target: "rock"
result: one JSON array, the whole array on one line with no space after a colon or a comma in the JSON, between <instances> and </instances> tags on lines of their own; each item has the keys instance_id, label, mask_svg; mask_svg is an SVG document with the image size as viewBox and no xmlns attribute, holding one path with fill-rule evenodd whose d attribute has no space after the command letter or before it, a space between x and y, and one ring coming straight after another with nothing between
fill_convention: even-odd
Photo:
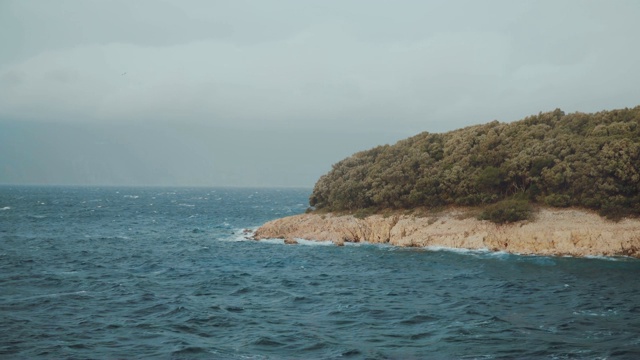
<instances>
[{"instance_id":1,"label":"rock","mask_svg":"<svg viewBox=\"0 0 640 360\"><path fill-rule=\"evenodd\" d=\"M460 216L460 210L450 210L424 218L407 215L397 215L385 217L381 215L373 215L361 220L350 215L338 216L331 214L303 214L274 220L265 224L255 232L254 239L277 238L284 238L286 242L295 238L323 241L331 241L338 246L343 246L345 242L354 242L365 241L373 243L387 243L398 246L433 246L474 249L485 249L523 254L588 256L611 256L622 255L640 258L640 219L626 219L619 222L611 222L590 211L571 209L542 208L536 215L536 220L503 225Z\"/></svg>"},{"instance_id":2,"label":"rock","mask_svg":"<svg viewBox=\"0 0 640 360\"><path fill-rule=\"evenodd\" d=\"M299 243L294 239L295 238L290 237L286 237L284 240L284 243L290 245L295 245Z\"/></svg>"}]
</instances>

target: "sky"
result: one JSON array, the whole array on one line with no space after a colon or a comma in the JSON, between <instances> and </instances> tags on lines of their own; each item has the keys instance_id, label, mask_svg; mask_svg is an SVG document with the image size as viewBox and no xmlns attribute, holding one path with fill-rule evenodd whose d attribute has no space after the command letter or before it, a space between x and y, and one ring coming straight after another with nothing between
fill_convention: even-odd
<instances>
[{"instance_id":1,"label":"sky","mask_svg":"<svg viewBox=\"0 0 640 360\"><path fill-rule=\"evenodd\" d=\"M356 152L425 132L443 132L495 120L507 122L560 107L565 112L592 112L640 105L640 24L640 1L632 0L442 0L255 0L251 1L179 0L0 0L0 184L223 186L311 186L338 161Z\"/></svg>"}]
</instances>

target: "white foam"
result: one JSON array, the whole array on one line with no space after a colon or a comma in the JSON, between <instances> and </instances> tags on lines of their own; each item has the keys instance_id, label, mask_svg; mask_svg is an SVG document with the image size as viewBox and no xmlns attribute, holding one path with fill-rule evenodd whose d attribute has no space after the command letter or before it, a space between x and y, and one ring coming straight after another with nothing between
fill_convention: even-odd
<instances>
[{"instance_id":1,"label":"white foam","mask_svg":"<svg viewBox=\"0 0 640 360\"><path fill-rule=\"evenodd\" d=\"M278 238L271 238L256 240L255 241L253 237L257 228L247 228L243 229L237 229L233 232L238 236L231 237L224 240L231 241L244 241L261 242L269 244L274 244L285 245L284 239ZM309 246L334 246L334 243L331 241L324 241L310 240L298 238L294 238L298 245Z\"/></svg>"},{"instance_id":2,"label":"white foam","mask_svg":"<svg viewBox=\"0 0 640 360\"><path fill-rule=\"evenodd\" d=\"M82 295L87 295L88 293L89 292L83 290L81 291L71 292L59 293L55 293L38 295L27 297L20 299L17 300L22 301L23 301L42 298L56 298L65 296Z\"/></svg>"},{"instance_id":3,"label":"white foam","mask_svg":"<svg viewBox=\"0 0 640 360\"><path fill-rule=\"evenodd\" d=\"M123 197L126 198L137 199L140 197L137 195L124 195Z\"/></svg>"},{"instance_id":4,"label":"white foam","mask_svg":"<svg viewBox=\"0 0 640 360\"><path fill-rule=\"evenodd\" d=\"M476 249L478 250L474 250L474 253L486 255L487 256L502 257L514 255L521 256L526 256L519 253L512 253L504 251L492 251L488 249ZM548 256L542 255L539 256L543 257L547 257Z\"/></svg>"},{"instance_id":5,"label":"white foam","mask_svg":"<svg viewBox=\"0 0 640 360\"><path fill-rule=\"evenodd\" d=\"M310 240L295 238L298 244L302 245L311 246L332 246L335 244L331 241L322 241Z\"/></svg>"},{"instance_id":6,"label":"white foam","mask_svg":"<svg viewBox=\"0 0 640 360\"><path fill-rule=\"evenodd\" d=\"M400 249L405 249L405 248L388 244L389 243L376 243L365 241L353 242L349 241L345 241L343 246L350 247L355 247L368 246L391 250Z\"/></svg>"},{"instance_id":7,"label":"white foam","mask_svg":"<svg viewBox=\"0 0 640 360\"><path fill-rule=\"evenodd\" d=\"M9 210L12 208L8 206L4 206L6 207L0 208L0 210L7 211L5 210Z\"/></svg>"},{"instance_id":8,"label":"white foam","mask_svg":"<svg viewBox=\"0 0 640 360\"><path fill-rule=\"evenodd\" d=\"M609 309L605 311L603 311L581 310L573 312L573 315L591 316L596 317L605 317L614 315L618 315L618 311L613 309Z\"/></svg>"},{"instance_id":9,"label":"white foam","mask_svg":"<svg viewBox=\"0 0 640 360\"><path fill-rule=\"evenodd\" d=\"M233 229L233 236L222 238L219 240L226 241L238 242L243 241L254 241L253 237L257 228L257 227L253 228L237 228ZM222 225L229 226L226 222Z\"/></svg>"},{"instance_id":10,"label":"white foam","mask_svg":"<svg viewBox=\"0 0 640 360\"><path fill-rule=\"evenodd\" d=\"M492 252L486 248L474 249L462 248L458 248L439 246L427 246L423 248L430 251L444 251L457 253L464 254L486 254L505 255L508 253L500 251L498 252Z\"/></svg>"},{"instance_id":11,"label":"white foam","mask_svg":"<svg viewBox=\"0 0 640 360\"><path fill-rule=\"evenodd\" d=\"M614 257L608 256L590 255L588 255L584 258L601 260L614 261L620 261L622 257L623 258L630 258L632 257L624 256L620 256Z\"/></svg>"},{"instance_id":12,"label":"white foam","mask_svg":"<svg viewBox=\"0 0 640 360\"><path fill-rule=\"evenodd\" d=\"M284 245L284 239L263 239L258 241L261 243L273 244Z\"/></svg>"}]
</instances>

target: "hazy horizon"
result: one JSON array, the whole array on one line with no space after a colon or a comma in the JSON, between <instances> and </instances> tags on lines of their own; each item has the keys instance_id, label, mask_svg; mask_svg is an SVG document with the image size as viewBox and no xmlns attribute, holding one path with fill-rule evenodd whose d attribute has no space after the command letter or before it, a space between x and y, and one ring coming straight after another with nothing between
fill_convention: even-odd
<instances>
[{"instance_id":1,"label":"hazy horizon","mask_svg":"<svg viewBox=\"0 0 640 360\"><path fill-rule=\"evenodd\" d=\"M442 132L495 120L509 122L559 107L566 112L593 112L640 105L640 50L635 46L640 30L635 21L640 14L640 2L629 0L508 1L439 0L390 2L373 0L330 1L165 1L35 0L21 1L0 1L0 43L4 51L0 52L0 184L310 187L339 160L356 152L396 141L425 131Z\"/></svg>"}]
</instances>

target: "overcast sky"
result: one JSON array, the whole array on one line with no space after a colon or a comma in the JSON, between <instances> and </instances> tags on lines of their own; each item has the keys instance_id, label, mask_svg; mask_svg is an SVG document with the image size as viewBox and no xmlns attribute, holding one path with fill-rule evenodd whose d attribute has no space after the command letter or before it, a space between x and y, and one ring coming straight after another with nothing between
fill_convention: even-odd
<instances>
[{"instance_id":1,"label":"overcast sky","mask_svg":"<svg viewBox=\"0 0 640 360\"><path fill-rule=\"evenodd\" d=\"M0 183L163 185L311 186L334 163L356 151L395 141L424 131L440 132L493 120L510 121L559 107L567 112L589 112L640 105L640 1L632 0L519 0L314 1L102 0L0 0Z\"/></svg>"}]
</instances>

